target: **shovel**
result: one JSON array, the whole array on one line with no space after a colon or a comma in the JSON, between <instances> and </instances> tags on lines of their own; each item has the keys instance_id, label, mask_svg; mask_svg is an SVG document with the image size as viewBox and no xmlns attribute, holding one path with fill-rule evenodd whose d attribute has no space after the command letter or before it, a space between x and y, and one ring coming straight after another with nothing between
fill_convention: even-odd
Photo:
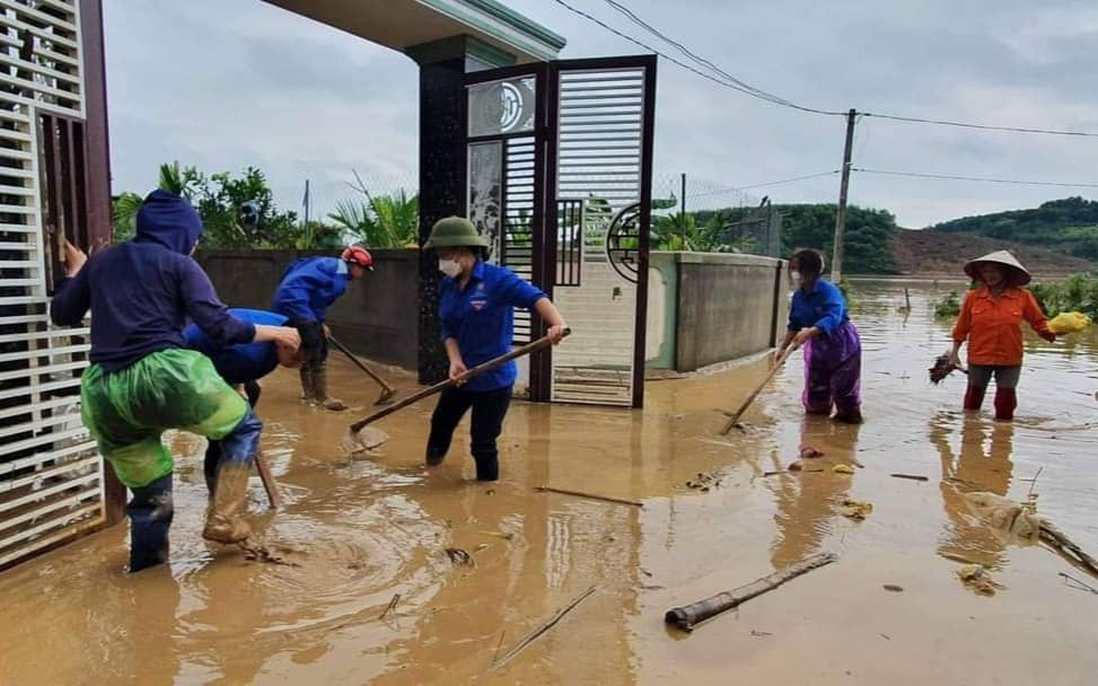
<instances>
[{"instance_id":1,"label":"shovel","mask_svg":"<svg viewBox=\"0 0 1098 686\"><path fill-rule=\"evenodd\" d=\"M754 401L761 392L778 373L787 359L789 358L796 348L790 347L785 354L779 357L771 371L769 373L754 391L750 394L736 411L732 414L720 432L720 435L725 436L739 423L739 419Z\"/></svg>"},{"instance_id":2,"label":"shovel","mask_svg":"<svg viewBox=\"0 0 1098 686\"><path fill-rule=\"evenodd\" d=\"M374 404L379 405L387 404L396 391L378 375L359 360L355 355L333 336L329 336L328 341L344 354L354 364L382 387L381 393Z\"/></svg>"},{"instance_id":3,"label":"shovel","mask_svg":"<svg viewBox=\"0 0 1098 686\"><path fill-rule=\"evenodd\" d=\"M410 395L381 410L350 425L350 442L363 450L370 449L358 437L359 432L369 424L430 396L435 395L459 383L495 369L517 358L537 352L552 346L551 340L546 336L526 345L517 348L506 354L490 360L468 370L454 379L447 379ZM572 330L564 329L564 336L568 336Z\"/></svg>"}]
</instances>

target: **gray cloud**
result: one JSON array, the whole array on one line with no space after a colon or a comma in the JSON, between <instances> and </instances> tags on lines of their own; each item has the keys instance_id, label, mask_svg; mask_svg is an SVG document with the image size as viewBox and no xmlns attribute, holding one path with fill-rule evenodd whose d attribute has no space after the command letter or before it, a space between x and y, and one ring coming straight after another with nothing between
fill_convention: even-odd
<instances>
[{"instance_id":1,"label":"gray cloud","mask_svg":"<svg viewBox=\"0 0 1098 686\"><path fill-rule=\"evenodd\" d=\"M305 177L311 179L321 210L352 194L344 184L354 167L374 186L414 185L417 171L417 70L406 57L254 0L217 1L113 0L106 7L112 145L115 189L143 189L153 183L157 163L176 158L211 171L256 165L267 171L281 205L297 206ZM1028 126L1098 130L1098 69L1098 7L1092 1L936 0L900 3L794 0L747 4L710 0L633 0L627 4L647 20L749 83L811 106ZM656 155L657 182L686 171L695 187L740 186L838 168L841 156L843 120L796 113L721 88L663 60L659 72ZM854 164L864 167L1040 180L1098 182L1093 166L1098 140L978 132L867 119L860 122ZM1030 205L1071 194L1096 195L1083 189L1025 187L856 175L850 188L854 202L892 209L904 225L919 226L961 215ZM544 0L510 0L510 6L569 38L566 58L637 53L642 50ZM781 201L834 201L838 179L829 177L753 191ZM678 57L676 50L635 28L600 0L568 0L626 32ZM714 193L704 198L707 205L733 200Z\"/></svg>"}]
</instances>

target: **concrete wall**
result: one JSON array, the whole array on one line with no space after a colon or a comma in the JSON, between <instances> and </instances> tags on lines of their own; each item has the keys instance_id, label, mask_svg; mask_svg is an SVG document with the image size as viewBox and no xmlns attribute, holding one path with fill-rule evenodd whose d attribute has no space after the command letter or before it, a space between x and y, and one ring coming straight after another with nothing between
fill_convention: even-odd
<instances>
[{"instance_id":1,"label":"concrete wall","mask_svg":"<svg viewBox=\"0 0 1098 686\"><path fill-rule=\"evenodd\" d=\"M415 370L417 363L418 337L417 310L418 250L370 250L375 262L375 270L360 281L351 283L345 295L329 310L327 321L335 336L357 354L385 363ZM279 278L289 263L301 256L320 254L337 256L339 252L243 250L208 250L197 253L196 258L210 277L222 300L230 306L268 309Z\"/></svg>"},{"instance_id":2,"label":"concrete wall","mask_svg":"<svg viewBox=\"0 0 1098 686\"><path fill-rule=\"evenodd\" d=\"M787 309L787 290L781 270L785 262L772 258L748 255L716 253L652 253L650 267L659 273L650 277L650 295L650 315L662 308L662 320L649 316L649 335L659 337L659 348L650 347L647 357L649 368L670 368L681 373L759 352L773 346L782 331ZM651 301L663 298L662 304L652 305Z\"/></svg>"}]
</instances>

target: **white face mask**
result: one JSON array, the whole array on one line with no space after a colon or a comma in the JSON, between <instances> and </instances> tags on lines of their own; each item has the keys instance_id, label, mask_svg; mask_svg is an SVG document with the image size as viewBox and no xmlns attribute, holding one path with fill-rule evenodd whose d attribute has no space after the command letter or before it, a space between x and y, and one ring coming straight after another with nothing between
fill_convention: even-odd
<instances>
[{"instance_id":1,"label":"white face mask","mask_svg":"<svg viewBox=\"0 0 1098 686\"><path fill-rule=\"evenodd\" d=\"M445 260L439 259L439 271L452 278L456 278L461 272L461 266L459 261L455 259L451 260Z\"/></svg>"},{"instance_id":2,"label":"white face mask","mask_svg":"<svg viewBox=\"0 0 1098 686\"><path fill-rule=\"evenodd\" d=\"M791 271L790 276L791 282L794 288L800 288L802 284L802 277L799 271Z\"/></svg>"}]
</instances>

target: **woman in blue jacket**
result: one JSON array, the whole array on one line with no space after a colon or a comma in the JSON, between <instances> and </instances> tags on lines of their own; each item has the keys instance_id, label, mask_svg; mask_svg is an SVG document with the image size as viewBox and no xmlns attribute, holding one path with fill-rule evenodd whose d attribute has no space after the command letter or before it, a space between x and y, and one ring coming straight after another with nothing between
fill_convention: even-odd
<instances>
[{"instance_id":1,"label":"woman in blue jacket","mask_svg":"<svg viewBox=\"0 0 1098 686\"><path fill-rule=\"evenodd\" d=\"M449 375L454 379L468 369L509 352L513 341L513 311L516 306L535 311L548 326L547 334L556 345L563 338L566 325L560 313L544 293L508 270L486 262L488 243L466 218L450 217L438 221L433 227L426 248L435 250L439 260L439 269L446 276L441 280L439 312L442 338L450 364ZM466 412L472 408L471 445L478 481L496 481L499 473L497 441L511 398L518 369L513 361L495 370L475 377L460 387L451 387L443 392L433 414L426 452L426 463L432 467L442 463L450 447L454 430Z\"/></svg>"},{"instance_id":2,"label":"woman in blue jacket","mask_svg":"<svg viewBox=\"0 0 1098 686\"><path fill-rule=\"evenodd\" d=\"M360 279L367 271L373 271L373 257L364 248L353 246L344 250L340 258L326 257L309 257L296 260L284 272L273 299L271 310L288 318L288 325L298 329L305 353L305 361L300 370L304 400L321 403L326 409L337 411L346 409L342 402L327 395L326 361L328 353L327 339L330 334L324 322L327 309L345 293L349 281Z\"/></svg>"}]
</instances>

